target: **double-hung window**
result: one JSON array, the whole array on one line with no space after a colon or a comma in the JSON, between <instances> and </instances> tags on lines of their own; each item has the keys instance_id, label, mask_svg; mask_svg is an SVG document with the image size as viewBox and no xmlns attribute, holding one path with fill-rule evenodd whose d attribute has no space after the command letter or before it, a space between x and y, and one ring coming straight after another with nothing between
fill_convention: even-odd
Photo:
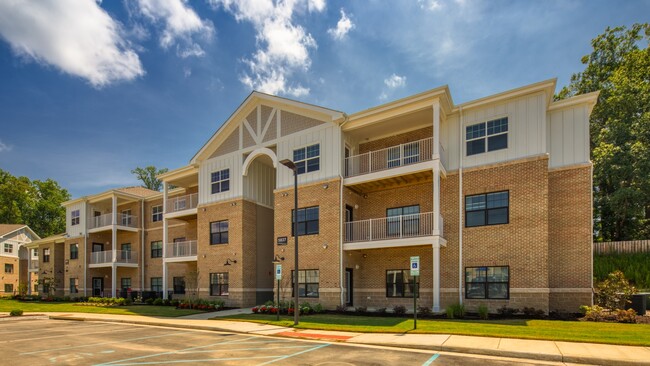
<instances>
[{"instance_id":1,"label":"double-hung window","mask_svg":"<svg viewBox=\"0 0 650 366\"><path fill-rule=\"evenodd\" d=\"M123 210L121 213L121 225L130 227L132 224L132 218L131 211L130 209L128 210Z\"/></svg>"},{"instance_id":2,"label":"double-hung window","mask_svg":"<svg viewBox=\"0 0 650 366\"><path fill-rule=\"evenodd\" d=\"M509 266L495 266L493 267L467 267L465 270L465 286L466 298L471 299L509 299Z\"/></svg>"},{"instance_id":3,"label":"double-hung window","mask_svg":"<svg viewBox=\"0 0 650 366\"><path fill-rule=\"evenodd\" d=\"M163 215L163 209L162 205L152 206L152 222L157 222L162 221Z\"/></svg>"},{"instance_id":4,"label":"double-hung window","mask_svg":"<svg viewBox=\"0 0 650 366\"><path fill-rule=\"evenodd\" d=\"M211 222L210 225L210 245L221 244L228 244L228 236L229 224L227 219L223 221Z\"/></svg>"},{"instance_id":5,"label":"double-hung window","mask_svg":"<svg viewBox=\"0 0 650 366\"><path fill-rule=\"evenodd\" d=\"M14 266L15 265L6 263L5 266L5 273L9 274L14 273Z\"/></svg>"},{"instance_id":6,"label":"double-hung window","mask_svg":"<svg viewBox=\"0 0 650 366\"><path fill-rule=\"evenodd\" d=\"M129 277L124 277L122 278L121 279L121 289L122 291L127 292L131 289L132 283L131 278Z\"/></svg>"},{"instance_id":7,"label":"double-hung window","mask_svg":"<svg viewBox=\"0 0 650 366\"><path fill-rule=\"evenodd\" d=\"M162 257L162 241L155 241L151 242L151 258L158 258Z\"/></svg>"},{"instance_id":8,"label":"double-hung window","mask_svg":"<svg viewBox=\"0 0 650 366\"><path fill-rule=\"evenodd\" d=\"M211 193L214 194L222 192L225 192L229 190L229 169L225 169L211 173Z\"/></svg>"},{"instance_id":9,"label":"double-hung window","mask_svg":"<svg viewBox=\"0 0 650 366\"><path fill-rule=\"evenodd\" d=\"M297 149L293 150L293 160L296 166L297 174L302 174L319 170L320 166L320 146L321 145L317 144L312 145Z\"/></svg>"},{"instance_id":10,"label":"double-hung window","mask_svg":"<svg viewBox=\"0 0 650 366\"><path fill-rule=\"evenodd\" d=\"M79 247L77 243L73 243L75 244L70 244L70 258L71 260L76 259L78 259L79 249Z\"/></svg>"},{"instance_id":11,"label":"double-hung window","mask_svg":"<svg viewBox=\"0 0 650 366\"><path fill-rule=\"evenodd\" d=\"M176 294L185 294L185 281L184 277L173 277L173 293Z\"/></svg>"},{"instance_id":12,"label":"double-hung window","mask_svg":"<svg viewBox=\"0 0 650 366\"><path fill-rule=\"evenodd\" d=\"M70 294L78 293L79 291L79 279L77 278L69 278L69 290Z\"/></svg>"},{"instance_id":13,"label":"double-hung window","mask_svg":"<svg viewBox=\"0 0 650 366\"><path fill-rule=\"evenodd\" d=\"M420 209L419 205L391 208L387 209L387 221L386 225L387 236L391 237L396 236L411 236L418 235L420 231Z\"/></svg>"},{"instance_id":14,"label":"double-hung window","mask_svg":"<svg viewBox=\"0 0 650 366\"><path fill-rule=\"evenodd\" d=\"M319 298L319 270L298 270L298 285L299 297L304 297ZM294 289L294 272L292 269L291 273L292 283L292 289ZM294 296L293 292L291 296Z\"/></svg>"},{"instance_id":15,"label":"double-hung window","mask_svg":"<svg viewBox=\"0 0 650 366\"><path fill-rule=\"evenodd\" d=\"M465 227L472 227L490 225L507 224L509 221L509 191L498 192L467 196L465 198Z\"/></svg>"},{"instance_id":16,"label":"double-hung window","mask_svg":"<svg viewBox=\"0 0 650 366\"><path fill-rule=\"evenodd\" d=\"M72 211L71 212L71 224L72 226L77 225L80 223L80 210L74 210Z\"/></svg>"},{"instance_id":17,"label":"double-hung window","mask_svg":"<svg viewBox=\"0 0 650 366\"><path fill-rule=\"evenodd\" d=\"M162 277L152 277L151 280L151 291L156 292L161 292L163 291L162 282Z\"/></svg>"},{"instance_id":18,"label":"double-hung window","mask_svg":"<svg viewBox=\"0 0 650 366\"><path fill-rule=\"evenodd\" d=\"M13 293L13 284L4 284L4 292L7 293Z\"/></svg>"},{"instance_id":19,"label":"double-hung window","mask_svg":"<svg viewBox=\"0 0 650 366\"><path fill-rule=\"evenodd\" d=\"M386 297L413 297L414 286L415 284L415 280L413 276L410 276L410 270L406 269L400 269L396 270L386 270Z\"/></svg>"},{"instance_id":20,"label":"double-hung window","mask_svg":"<svg viewBox=\"0 0 650 366\"><path fill-rule=\"evenodd\" d=\"M316 207L311 207L299 209L297 214L298 218L298 236L308 235L319 234L319 206L314 206ZM295 226L295 210L292 210L292 236L294 236Z\"/></svg>"},{"instance_id":21,"label":"double-hung window","mask_svg":"<svg viewBox=\"0 0 650 366\"><path fill-rule=\"evenodd\" d=\"M46 263L50 261L50 248L44 248L43 251L43 262Z\"/></svg>"},{"instance_id":22,"label":"double-hung window","mask_svg":"<svg viewBox=\"0 0 650 366\"><path fill-rule=\"evenodd\" d=\"M497 150L508 148L508 117L498 119L471 125L466 127L466 155L469 156Z\"/></svg>"},{"instance_id":23,"label":"double-hung window","mask_svg":"<svg viewBox=\"0 0 650 366\"><path fill-rule=\"evenodd\" d=\"M4 243L4 253L13 253L13 244L8 243Z\"/></svg>"},{"instance_id":24,"label":"double-hung window","mask_svg":"<svg viewBox=\"0 0 650 366\"><path fill-rule=\"evenodd\" d=\"M229 294L228 285L229 287L228 280L228 272L222 273L210 273L210 296L224 296Z\"/></svg>"},{"instance_id":25,"label":"double-hung window","mask_svg":"<svg viewBox=\"0 0 650 366\"><path fill-rule=\"evenodd\" d=\"M387 167L390 168L416 163L420 161L420 144L419 140L414 142L408 143L402 145L391 147L387 149Z\"/></svg>"}]
</instances>

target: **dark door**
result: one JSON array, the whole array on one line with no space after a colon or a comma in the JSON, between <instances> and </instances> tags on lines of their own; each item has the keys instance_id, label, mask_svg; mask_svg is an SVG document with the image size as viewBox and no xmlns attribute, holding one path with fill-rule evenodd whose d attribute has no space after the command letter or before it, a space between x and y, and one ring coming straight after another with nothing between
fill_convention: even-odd
<instances>
[{"instance_id":1,"label":"dark door","mask_svg":"<svg viewBox=\"0 0 650 366\"><path fill-rule=\"evenodd\" d=\"M100 252L104 250L104 244L100 243L93 243L92 246L92 252Z\"/></svg>"},{"instance_id":2,"label":"dark door","mask_svg":"<svg viewBox=\"0 0 650 366\"><path fill-rule=\"evenodd\" d=\"M346 241L349 242L353 241L354 238L353 233L353 223L352 225L353 217L353 207L346 205L345 210L345 229Z\"/></svg>"},{"instance_id":3,"label":"dark door","mask_svg":"<svg viewBox=\"0 0 650 366\"><path fill-rule=\"evenodd\" d=\"M346 268L345 282L346 288L346 305L349 306L353 306L353 269L351 268Z\"/></svg>"},{"instance_id":4,"label":"dark door","mask_svg":"<svg viewBox=\"0 0 650 366\"><path fill-rule=\"evenodd\" d=\"M347 146L345 146L344 153L344 158L345 156L344 163L344 177L350 176L349 175L349 159L348 159L350 156L350 148Z\"/></svg>"},{"instance_id":5,"label":"dark door","mask_svg":"<svg viewBox=\"0 0 650 366\"><path fill-rule=\"evenodd\" d=\"M93 277L92 280L92 290L93 296L97 297L101 297L103 294L104 282L104 278L100 277Z\"/></svg>"}]
</instances>

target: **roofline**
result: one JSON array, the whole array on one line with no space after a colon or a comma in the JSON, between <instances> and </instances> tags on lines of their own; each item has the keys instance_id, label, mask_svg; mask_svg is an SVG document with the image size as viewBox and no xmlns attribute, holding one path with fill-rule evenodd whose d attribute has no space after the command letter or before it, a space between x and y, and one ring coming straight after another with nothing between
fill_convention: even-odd
<instances>
[{"instance_id":1,"label":"roofline","mask_svg":"<svg viewBox=\"0 0 650 366\"><path fill-rule=\"evenodd\" d=\"M455 113L461 108L465 109L477 107L486 104L523 95L546 90L550 91L551 97L549 101L552 100L552 95L555 89L557 81L557 78L552 78L546 80L520 87L499 93L473 100L455 106L452 112Z\"/></svg>"},{"instance_id":2,"label":"roofline","mask_svg":"<svg viewBox=\"0 0 650 366\"><path fill-rule=\"evenodd\" d=\"M187 173L192 173L195 169L198 174L198 168L197 164L191 164L157 175L156 178L162 181L166 180L171 178L172 179L176 176L180 176L191 175Z\"/></svg>"},{"instance_id":3,"label":"roofline","mask_svg":"<svg viewBox=\"0 0 650 366\"><path fill-rule=\"evenodd\" d=\"M31 249L38 246L39 245L48 243L52 242L53 243L58 243L65 242L65 241L67 237L67 233L60 233L62 234L57 234L53 236L41 239L36 240L26 244L24 244L24 246L30 249Z\"/></svg>"},{"instance_id":4,"label":"roofline","mask_svg":"<svg viewBox=\"0 0 650 366\"><path fill-rule=\"evenodd\" d=\"M23 226L20 227L16 229L5 233L1 235L3 237L7 235L15 232L24 228L27 228L33 236L34 236L39 239L41 239L39 235L32 230L28 225L22 224Z\"/></svg>"},{"instance_id":5,"label":"roofline","mask_svg":"<svg viewBox=\"0 0 650 366\"><path fill-rule=\"evenodd\" d=\"M600 92L601 91L597 91L573 96L572 97L552 102L549 107L549 111L552 111L570 107L581 104L587 104L593 107L597 102Z\"/></svg>"}]
</instances>

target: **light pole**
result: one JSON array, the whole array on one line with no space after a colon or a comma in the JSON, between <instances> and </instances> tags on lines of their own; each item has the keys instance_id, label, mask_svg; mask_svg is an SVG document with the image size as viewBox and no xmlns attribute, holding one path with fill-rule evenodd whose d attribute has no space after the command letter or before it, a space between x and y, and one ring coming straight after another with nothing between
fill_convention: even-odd
<instances>
[{"instance_id":1,"label":"light pole","mask_svg":"<svg viewBox=\"0 0 650 366\"><path fill-rule=\"evenodd\" d=\"M293 230L295 242L294 269L294 279L293 277L294 285L294 325L299 325L299 301L298 270L299 266L298 253L298 185L298 172L296 164L292 161L288 159L280 160L280 163L293 171L294 177L294 205L293 226Z\"/></svg>"}]
</instances>

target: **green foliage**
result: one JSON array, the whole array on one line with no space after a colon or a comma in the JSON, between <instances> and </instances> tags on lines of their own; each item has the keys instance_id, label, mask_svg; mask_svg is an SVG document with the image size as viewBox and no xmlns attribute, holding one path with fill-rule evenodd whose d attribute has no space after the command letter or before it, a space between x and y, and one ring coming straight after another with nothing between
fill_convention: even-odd
<instances>
[{"instance_id":1,"label":"green foliage","mask_svg":"<svg viewBox=\"0 0 650 366\"><path fill-rule=\"evenodd\" d=\"M162 181L156 178L156 176L167 172L169 170L166 168L158 169L154 166L148 166L144 168L138 167L131 171L139 180L143 182L142 188L143 187L153 190L158 191L162 190Z\"/></svg>"},{"instance_id":2,"label":"green foliage","mask_svg":"<svg viewBox=\"0 0 650 366\"><path fill-rule=\"evenodd\" d=\"M10 311L10 316L22 316L23 314L23 310L18 309L14 309Z\"/></svg>"},{"instance_id":3,"label":"green foliage","mask_svg":"<svg viewBox=\"0 0 650 366\"><path fill-rule=\"evenodd\" d=\"M70 199L68 191L60 187L56 181L49 179L42 181L36 180L32 181L26 177L16 177L7 172L0 169L0 215L0 222L7 224L26 224L39 235L43 237L64 232L66 228L65 215L65 210L60 204Z\"/></svg>"},{"instance_id":4,"label":"green foliage","mask_svg":"<svg viewBox=\"0 0 650 366\"><path fill-rule=\"evenodd\" d=\"M463 304L459 304L457 303L455 304L449 305L446 309L446 313L448 318L451 319L461 319L465 317L465 308Z\"/></svg>"},{"instance_id":5,"label":"green foliage","mask_svg":"<svg viewBox=\"0 0 650 366\"><path fill-rule=\"evenodd\" d=\"M616 270L622 271L629 282L639 289L650 289L650 253L615 253L611 254L600 254L594 256L593 268L596 281L602 281L606 279L608 275Z\"/></svg>"},{"instance_id":6,"label":"green foliage","mask_svg":"<svg viewBox=\"0 0 650 366\"><path fill-rule=\"evenodd\" d=\"M634 309L622 310L624 309L620 309L615 312L616 319L617 321L621 323L636 323L637 321L636 317L637 313Z\"/></svg>"},{"instance_id":7,"label":"green foliage","mask_svg":"<svg viewBox=\"0 0 650 366\"><path fill-rule=\"evenodd\" d=\"M124 298L94 297L89 297L86 303L87 304L93 305L108 306L123 306L127 305L127 300Z\"/></svg>"},{"instance_id":8,"label":"green foliage","mask_svg":"<svg viewBox=\"0 0 650 366\"><path fill-rule=\"evenodd\" d=\"M426 306L419 306L417 310L418 314L426 317L431 316L432 313L431 308L430 308Z\"/></svg>"},{"instance_id":9,"label":"green foliage","mask_svg":"<svg viewBox=\"0 0 650 366\"><path fill-rule=\"evenodd\" d=\"M163 304L163 299L159 298L157 298L153 301L153 305L158 306L162 306Z\"/></svg>"},{"instance_id":10,"label":"green foliage","mask_svg":"<svg viewBox=\"0 0 650 366\"><path fill-rule=\"evenodd\" d=\"M593 53L583 57L582 62L586 66L584 71L573 75L569 86L563 88L556 98L563 99L574 95L600 91L598 102L591 115L590 126L592 160L594 164L593 180L594 186L594 240L599 241L611 241L644 239L650 235L650 48L650 24L634 24L629 30L625 27L607 28L605 32L592 40Z\"/></svg>"},{"instance_id":11,"label":"green foliage","mask_svg":"<svg viewBox=\"0 0 650 366\"><path fill-rule=\"evenodd\" d=\"M400 316L405 314L406 312L406 307L401 305L398 305L393 307L393 313L396 315Z\"/></svg>"},{"instance_id":12,"label":"green foliage","mask_svg":"<svg viewBox=\"0 0 650 366\"><path fill-rule=\"evenodd\" d=\"M597 322L605 320L606 316L605 310L600 306L596 305L592 306L585 306L581 307L581 310L584 310L584 319L588 321L592 321Z\"/></svg>"},{"instance_id":13,"label":"green foliage","mask_svg":"<svg viewBox=\"0 0 650 366\"><path fill-rule=\"evenodd\" d=\"M630 299L632 294L637 292L634 286L631 286L622 272L617 270L609 274L607 278L596 285L595 292L595 300L596 304L607 309L613 310L616 309L625 309L628 304L631 303Z\"/></svg>"},{"instance_id":14,"label":"green foliage","mask_svg":"<svg viewBox=\"0 0 650 366\"><path fill-rule=\"evenodd\" d=\"M489 313L488 308L486 305L482 304L478 306L478 312L479 318L483 320L487 320L489 317Z\"/></svg>"}]
</instances>

